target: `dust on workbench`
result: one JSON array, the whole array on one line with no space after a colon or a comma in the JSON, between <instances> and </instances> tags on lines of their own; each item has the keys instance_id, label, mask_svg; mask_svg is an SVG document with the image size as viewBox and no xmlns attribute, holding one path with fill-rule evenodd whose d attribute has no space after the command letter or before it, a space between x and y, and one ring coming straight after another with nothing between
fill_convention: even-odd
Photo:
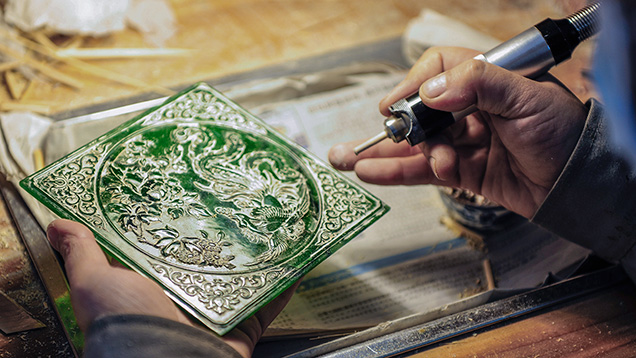
<instances>
[{"instance_id":1,"label":"dust on workbench","mask_svg":"<svg viewBox=\"0 0 636 358\"><path fill-rule=\"evenodd\" d=\"M48 297L42 285L16 229L11 220L4 201L0 199L0 290L21 306L34 318L44 323L46 327L34 330L5 335L0 332L0 358L25 357L73 357L73 353L64 335L60 325L53 311Z\"/></svg>"},{"instance_id":2,"label":"dust on workbench","mask_svg":"<svg viewBox=\"0 0 636 358\"><path fill-rule=\"evenodd\" d=\"M170 0L178 25L178 33L166 43L165 47L192 49L194 53L186 57L158 57L127 59L93 60L64 59L56 55L57 50L71 48L140 48L149 47L141 34L129 29L98 38L59 35L40 31L19 34L18 42L27 46L26 53L11 57L12 46L3 45L0 49L6 60L0 66L5 85L0 88L0 104L5 110L26 109L46 114L116 100L151 91L165 93L164 88L183 85L338 50L399 36L410 21L426 8L460 20L477 29L503 40L513 36L546 17L562 17L585 5L586 0L445 0L377 0L373 1L293 0ZM578 49L573 60L556 71L566 78L556 75L580 97L585 97L586 85L581 82L579 76L569 81L572 71L586 65L590 50ZM16 68L25 64L38 75L24 77Z\"/></svg>"}]
</instances>

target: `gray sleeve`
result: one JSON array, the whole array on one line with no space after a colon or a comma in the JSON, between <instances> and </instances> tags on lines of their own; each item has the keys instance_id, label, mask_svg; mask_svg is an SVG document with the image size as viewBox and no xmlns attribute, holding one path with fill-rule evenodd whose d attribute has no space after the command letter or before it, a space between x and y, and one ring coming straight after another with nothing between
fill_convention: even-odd
<instances>
[{"instance_id":1,"label":"gray sleeve","mask_svg":"<svg viewBox=\"0 0 636 358\"><path fill-rule=\"evenodd\" d=\"M586 103L590 108L586 124L577 144L563 171L543 203L532 219L533 222L567 239L590 249L602 258L615 263L621 262L632 278L636 280L636 254L633 249L636 239L636 172L620 155L613 151L608 137L609 131L602 107L596 100Z\"/></svg>"},{"instance_id":2,"label":"gray sleeve","mask_svg":"<svg viewBox=\"0 0 636 358\"><path fill-rule=\"evenodd\" d=\"M101 318L92 323L87 332L85 338L84 357L91 358L104 357L133 358L146 358L177 357L181 358L208 357L240 358L241 356L232 348L212 333L174 321L158 317L141 315L114 315Z\"/></svg>"}]
</instances>

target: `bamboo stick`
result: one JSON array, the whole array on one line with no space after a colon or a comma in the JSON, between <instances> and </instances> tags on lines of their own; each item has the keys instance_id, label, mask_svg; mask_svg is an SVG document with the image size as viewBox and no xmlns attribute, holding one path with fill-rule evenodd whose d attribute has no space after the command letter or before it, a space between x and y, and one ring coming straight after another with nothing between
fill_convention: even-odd
<instances>
[{"instance_id":1,"label":"bamboo stick","mask_svg":"<svg viewBox=\"0 0 636 358\"><path fill-rule=\"evenodd\" d=\"M168 48L90 48L80 49L76 48L74 49L60 49L55 52L56 56L60 58L91 59L102 59L125 58L146 58L169 57L182 57L190 55L195 51L186 49Z\"/></svg>"},{"instance_id":2,"label":"bamboo stick","mask_svg":"<svg viewBox=\"0 0 636 358\"><path fill-rule=\"evenodd\" d=\"M78 35L74 35L74 36L70 38L59 47L71 49L72 48L78 48L83 42L83 37Z\"/></svg>"},{"instance_id":3,"label":"bamboo stick","mask_svg":"<svg viewBox=\"0 0 636 358\"><path fill-rule=\"evenodd\" d=\"M87 74L114 82L130 86L154 91L163 95L171 95L175 92L162 86L151 85L139 80L107 70L97 66L72 58L63 58L56 55L55 52L37 43L23 37L16 36L11 34L5 30L0 28L0 36L17 41L27 48L33 51L57 60Z\"/></svg>"},{"instance_id":4,"label":"bamboo stick","mask_svg":"<svg viewBox=\"0 0 636 358\"><path fill-rule=\"evenodd\" d=\"M13 71L6 71L4 74L6 84L9 90L10 96L17 100L18 100L22 97L28 85L29 81L20 74Z\"/></svg>"},{"instance_id":5,"label":"bamboo stick","mask_svg":"<svg viewBox=\"0 0 636 358\"><path fill-rule=\"evenodd\" d=\"M11 70L21 65L22 64L20 61L14 60L16 61L11 61L0 63L0 72Z\"/></svg>"},{"instance_id":6,"label":"bamboo stick","mask_svg":"<svg viewBox=\"0 0 636 358\"><path fill-rule=\"evenodd\" d=\"M21 61L45 75L59 82L74 88L83 88L83 83L70 76L67 75L40 61L31 57L27 54L21 54L5 45L0 42L0 51L17 60Z\"/></svg>"},{"instance_id":7,"label":"bamboo stick","mask_svg":"<svg viewBox=\"0 0 636 358\"><path fill-rule=\"evenodd\" d=\"M44 46L52 50L57 50L58 48L49 38L49 37L45 35L42 31L36 31L31 34L31 35L35 41L36 41L43 46Z\"/></svg>"},{"instance_id":8,"label":"bamboo stick","mask_svg":"<svg viewBox=\"0 0 636 358\"><path fill-rule=\"evenodd\" d=\"M491 266L490 260L486 259L482 261L482 265L484 272L484 274L486 278L487 290L492 290L496 288L494 277Z\"/></svg>"},{"instance_id":9,"label":"bamboo stick","mask_svg":"<svg viewBox=\"0 0 636 358\"><path fill-rule=\"evenodd\" d=\"M36 171L40 170L40 169L44 168L44 160L43 151L39 148L38 148L34 150L33 154L34 166Z\"/></svg>"},{"instance_id":10,"label":"bamboo stick","mask_svg":"<svg viewBox=\"0 0 636 358\"><path fill-rule=\"evenodd\" d=\"M21 101L23 102L9 101L5 101L0 104L0 111L21 111L32 112L47 115L52 112L53 105L48 103L36 102L29 102Z\"/></svg>"},{"instance_id":11,"label":"bamboo stick","mask_svg":"<svg viewBox=\"0 0 636 358\"><path fill-rule=\"evenodd\" d=\"M21 101L23 101L27 100L32 92L34 87L35 87L34 82L35 84L35 79L34 79L30 81L29 82L21 97Z\"/></svg>"}]
</instances>

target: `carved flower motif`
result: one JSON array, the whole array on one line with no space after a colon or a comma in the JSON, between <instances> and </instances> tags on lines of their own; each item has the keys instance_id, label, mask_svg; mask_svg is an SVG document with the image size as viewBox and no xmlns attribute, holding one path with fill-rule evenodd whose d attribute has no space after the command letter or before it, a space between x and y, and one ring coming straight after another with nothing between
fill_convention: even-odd
<instances>
[{"instance_id":1,"label":"carved flower motif","mask_svg":"<svg viewBox=\"0 0 636 358\"><path fill-rule=\"evenodd\" d=\"M363 195L353 190L348 190L344 188L339 188L341 191L334 192L331 196L327 198L327 207L331 208L326 213L328 217L339 218L339 220L345 223L349 223L364 214L367 209L368 203Z\"/></svg>"},{"instance_id":2,"label":"carved flower motif","mask_svg":"<svg viewBox=\"0 0 636 358\"><path fill-rule=\"evenodd\" d=\"M232 255L222 255L223 247L232 245L230 242L225 241L225 233L221 231L217 232L215 239L210 238L208 232L201 230L199 232L200 237L180 237L180 233L176 229L166 225L165 227L157 229L148 229L147 231L151 233L155 242L153 246L161 249L161 254L165 257L171 257L183 263L190 264L197 264L203 266L225 267L230 270L236 267L230 262L236 257Z\"/></svg>"},{"instance_id":3,"label":"carved flower motif","mask_svg":"<svg viewBox=\"0 0 636 358\"><path fill-rule=\"evenodd\" d=\"M225 267L228 269L232 269L236 266L229 262L236 257L232 255L221 255L224 246L230 246L231 242L224 241L225 237L225 232L219 231L216 236L216 240L213 240L206 236L199 241L198 245L201 250L201 265L210 265L216 267Z\"/></svg>"},{"instance_id":4,"label":"carved flower motif","mask_svg":"<svg viewBox=\"0 0 636 358\"><path fill-rule=\"evenodd\" d=\"M210 295L208 303L208 308L214 311L219 314L221 314L229 310L233 310L235 305L241 302L238 298L238 294L233 286L219 280L214 280L214 284L211 291L207 293Z\"/></svg>"},{"instance_id":5,"label":"carved flower motif","mask_svg":"<svg viewBox=\"0 0 636 358\"><path fill-rule=\"evenodd\" d=\"M195 251L191 251L184 247L180 247L172 253L172 257L173 255L177 260L187 264L196 264L200 262L200 258L197 252Z\"/></svg>"}]
</instances>

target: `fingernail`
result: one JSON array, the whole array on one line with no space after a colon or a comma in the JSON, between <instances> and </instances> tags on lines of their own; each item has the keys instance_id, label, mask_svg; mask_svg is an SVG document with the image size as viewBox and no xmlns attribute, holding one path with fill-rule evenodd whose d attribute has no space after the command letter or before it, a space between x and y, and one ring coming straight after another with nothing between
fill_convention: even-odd
<instances>
[{"instance_id":1,"label":"fingernail","mask_svg":"<svg viewBox=\"0 0 636 358\"><path fill-rule=\"evenodd\" d=\"M428 80L422 85L421 89L424 95L429 98L434 98L440 96L446 89L446 75L442 73Z\"/></svg>"},{"instance_id":2,"label":"fingernail","mask_svg":"<svg viewBox=\"0 0 636 358\"><path fill-rule=\"evenodd\" d=\"M51 224L49 224L49 226L47 228L47 237L48 237L50 242L56 242L59 237L59 232L55 226Z\"/></svg>"},{"instance_id":3,"label":"fingernail","mask_svg":"<svg viewBox=\"0 0 636 358\"><path fill-rule=\"evenodd\" d=\"M341 170L345 170L349 169L346 161L347 153L347 148L341 144L337 144L332 147L329 152L328 157L329 160L334 167Z\"/></svg>"},{"instance_id":4,"label":"fingernail","mask_svg":"<svg viewBox=\"0 0 636 358\"><path fill-rule=\"evenodd\" d=\"M439 176L437 171L436 164L436 159L433 157L429 157L429 163L433 172L435 176L438 180L442 180Z\"/></svg>"},{"instance_id":5,"label":"fingernail","mask_svg":"<svg viewBox=\"0 0 636 358\"><path fill-rule=\"evenodd\" d=\"M402 90L402 89L406 84L405 85L405 80L403 80L394 87L380 102L380 103L384 101L388 98L394 96L394 94Z\"/></svg>"}]
</instances>

